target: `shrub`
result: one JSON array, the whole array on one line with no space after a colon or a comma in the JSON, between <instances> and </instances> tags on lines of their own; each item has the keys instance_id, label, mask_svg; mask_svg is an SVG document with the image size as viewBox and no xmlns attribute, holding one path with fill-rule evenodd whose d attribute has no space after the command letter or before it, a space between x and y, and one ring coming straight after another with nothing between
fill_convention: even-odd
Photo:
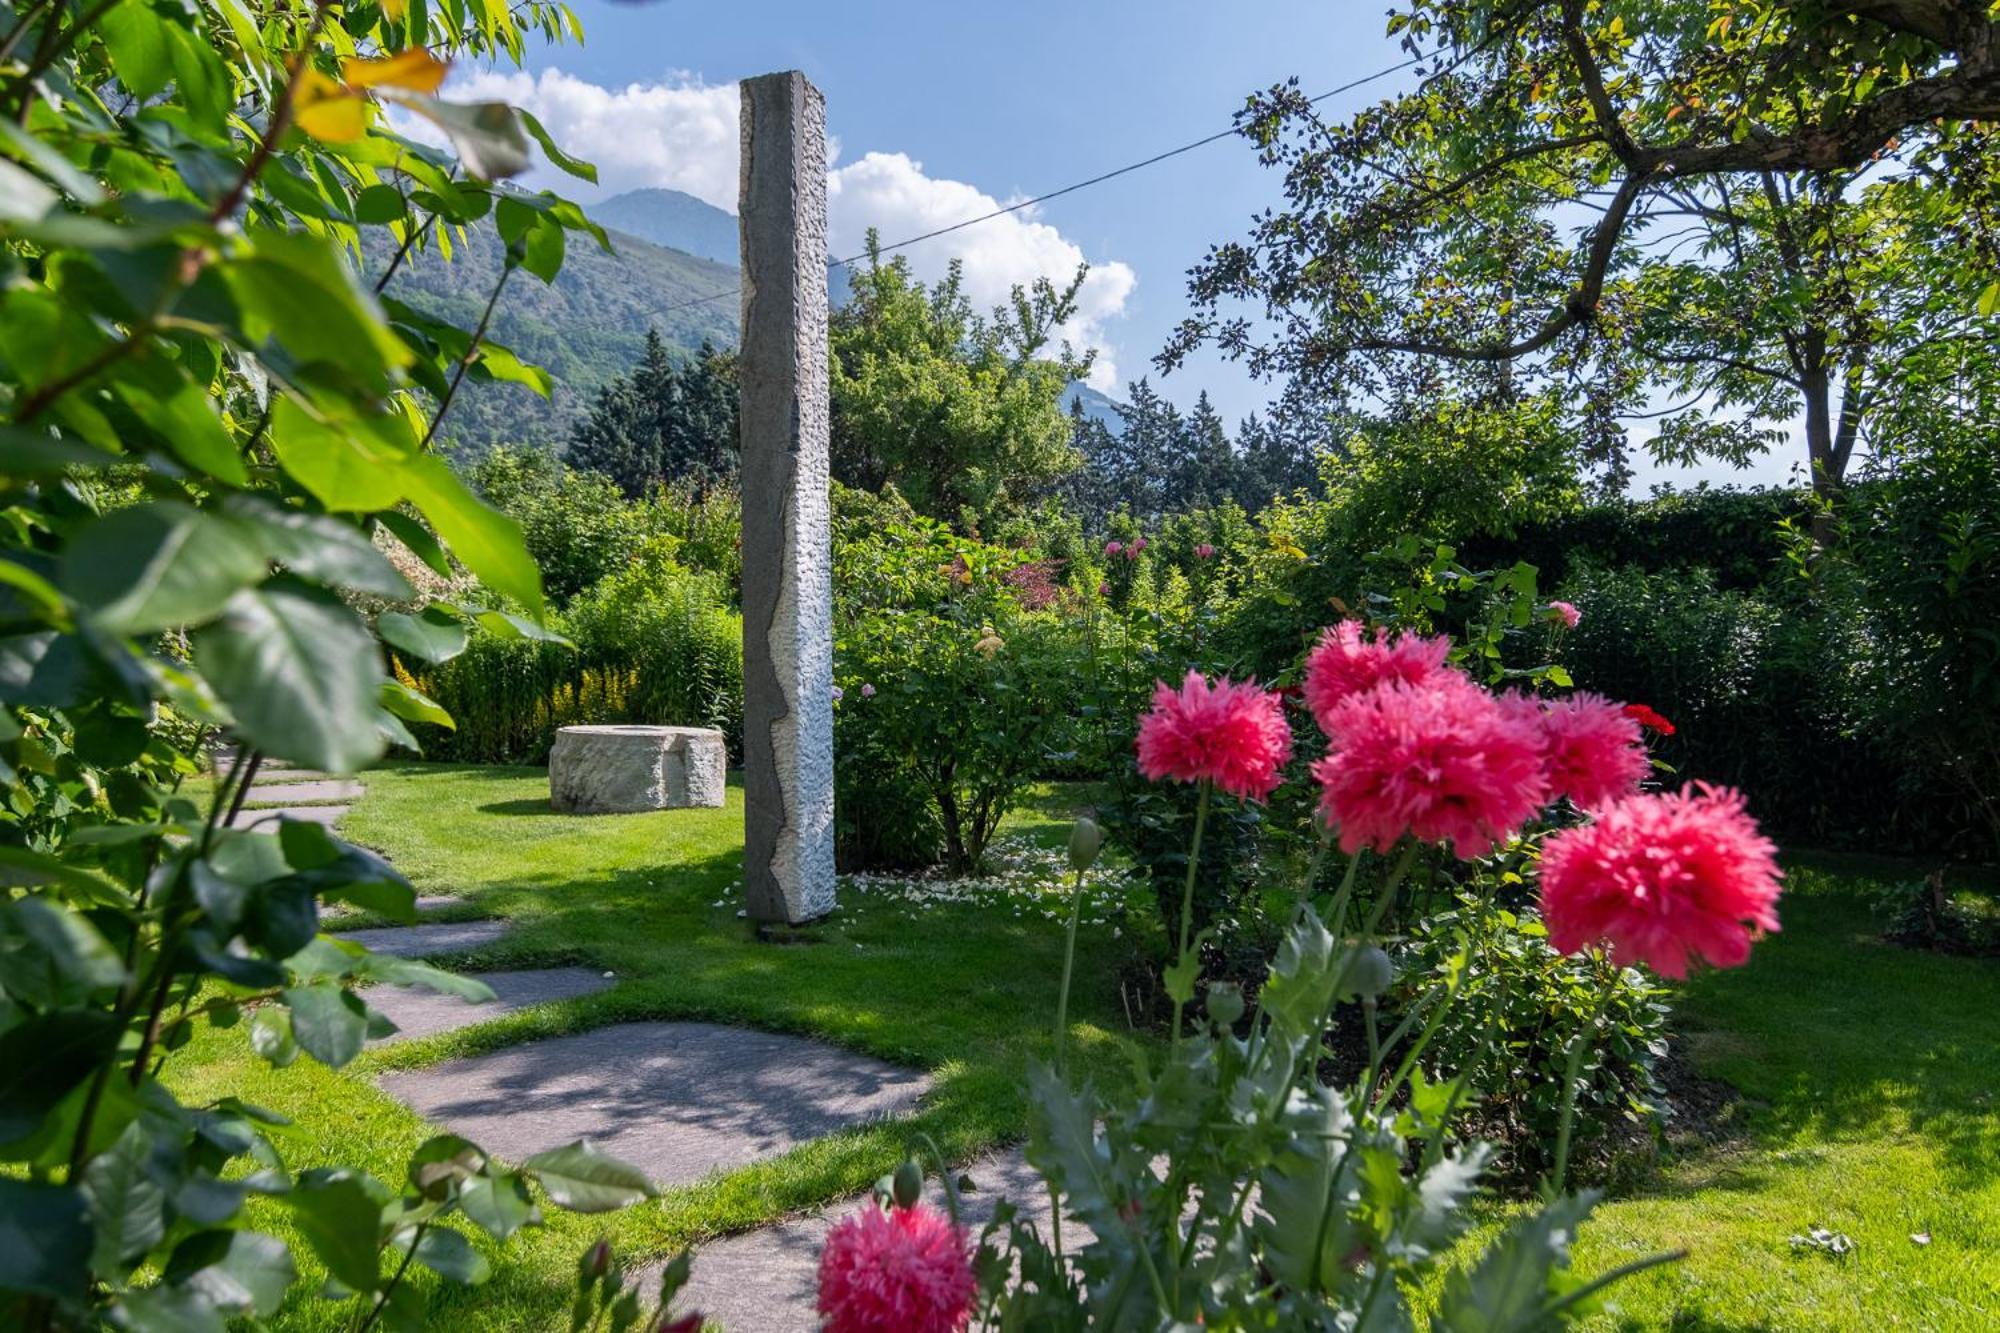
<instances>
[{"instance_id":1,"label":"shrub","mask_svg":"<svg viewBox=\"0 0 2000 1333\"><path fill-rule=\"evenodd\" d=\"M840 825L850 833L847 860L865 864L872 842L895 859L907 859L926 841L923 827L892 838L883 831L908 811L915 787L928 793L948 864L960 872L978 865L988 841L1025 786L1041 774L1069 728L1068 694L1073 682L1073 642L1058 612L1027 612L1006 576L1025 562L1022 555L951 537L940 525L921 521L878 530L850 528L837 556L837 579L847 591L835 638L835 672L841 695L837 736L846 742L839 767L855 767L871 755L882 765L847 787L848 806Z\"/></svg>"},{"instance_id":2,"label":"shrub","mask_svg":"<svg viewBox=\"0 0 2000 1333\"><path fill-rule=\"evenodd\" d=\"M616 483L600 473L573 471L547 449L499 447L483 455L473 472L472 482L486 499L521 524L524 541L543 571L546 593L559 607L624 564L643 537L644 513L626 503Z\"/></svg>"}]
</instances>

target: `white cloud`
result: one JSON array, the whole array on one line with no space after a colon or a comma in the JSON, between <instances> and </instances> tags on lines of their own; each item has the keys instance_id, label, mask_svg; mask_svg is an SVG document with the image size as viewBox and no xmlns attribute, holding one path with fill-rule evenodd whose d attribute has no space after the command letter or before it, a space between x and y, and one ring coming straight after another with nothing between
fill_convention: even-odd
<instances>
[{"instance_id":1,"label":"white cloud","mask_svg":"<svg viewBox=\"0 0 2000 1333\"><path fill-rule=\"evenodd\" d=\"M709 85L692 76L610 89L551 68L539 72L479 70L452 77L446 94L456 100L503 100L531 111L565 150L597 165L603 195L646 187L676 188L733 213L738 193L739 93L734 84ZM903 153L874 151L829 173L829 243L835 259L860 252L871 225L890 243L998 209L1003 201L966 182L929 176L921 164ZM953 257L963 259L965 293L981 309L1006 299L1012 287L1045 276L1065 284L1086 257L1082 247L1026 208L905 251L915 273L930 281L942 275ZM1073 320L1059 332L1077 347L1099 349L1090 382L1106 391L1119 386L1118 371L1105 327L1121 315L1138 278L1122 261L1093 259ZM539 166L524 183L551 187L588 202L593 193L581 182ZM428 123L399 115L398 130L433 143L441 140ZM829 144L830 160L838 157L838 140Z\"/></svg>"}]
</instances>

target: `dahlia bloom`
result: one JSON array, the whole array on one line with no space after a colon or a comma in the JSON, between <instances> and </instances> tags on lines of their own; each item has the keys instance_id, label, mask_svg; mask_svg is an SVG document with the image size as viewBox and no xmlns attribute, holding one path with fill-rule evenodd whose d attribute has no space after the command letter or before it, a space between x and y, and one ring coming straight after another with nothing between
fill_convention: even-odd
<instances>
[{"instance_id":1,"label":"dahlia bloom","mask_svg":"<svg viewBox=\"0 0 2000 1333\"><path fill-rule=\"evenodd\" d=\"M938 1210L922 1204L885 1213L872 1202L839 1222L827 1238L819 1263L817 1307L826 1333L953 1333L966 1327L977 1292L965 1232Z\"/></svg>"},{"instance_id":2,"label":"dahlia bloom","mask_svg":"<svg viewBox=\"0 0 2000 1333\"><path fill-rule=\"evenodd\" d=\"M1602 940L1617 963L1644 962L1665 977L1684 978L1691 958L1724 968L1743 964L1757 935L1780 928L1775 906L1781 888L1774 847L1748 815L1740 792L1698 783L1676 794L1628 796L1605 807L1591 823L1556 834L1545 843L1541 863L1541 909L1552 946L1566 954Z\"/></svg>"},{"instance_id":3,"label":"dahlia bloom","mask_svg":"<svg viewBox=\"0 0 2000 1333\"><path fill-rule=\"evenodd\" d=\"M1468 860L1487 853L1518 830L1548 799L1539 732L1531 721L1458 673L1439 671L1419 684L1393 680L1343 699L1324 722L1334 742L1327 756L1313 765L1312 774L1322 785L1321 810L1329 825L1338 827L1342 849L1351 854L1365 846L1385 852L1407 833L1424 842L1450 841L1456 856Z\"/></svg>"},{"instance_id":4,"label":"dahlia bloom","mask_svg":"<svg viewBox=\"0 0 2000 1333\"><path fill-rule=\"evenodd\" d=\"M1442 670L1450 647L1448 638L1424 638L1404 632L1391 645L1386 630L1378 628L1370 641L1359 620L1348 619L1325 631L1318 645L1308 654L1304 679L1305 698L1319 725L1331 737L1334 733L1329 722L1336 707L1345 699L1389 680L1420 683Z\"/></svg>"},{"instance_id":5,"label":"dahlia bloom","mask_svg":"<svg viewBox=\"0 0 2000 1333\"><path fill-rule=\"evenodd\" d=\"M1549 611L1567 627L1573 629L1581 622L1581 611L1572 603L1560 600L1549 602Z\"/></svg>"},{"instance_id":6,"label":"dahlia bloom","mask_svg":"<svg viewBox=\"0 0 2000 1333\"><path fill-rule=\"evenodd\" d=\"M1648 705L1641 703L1631 703L1624 706L1625 714L1643 727L1660 735L1669 736L1675 734L1676 729L1673 723Z\"/></svg>"},{"instance_id":7,"label":"dahlia bloom","mask_svg":"<svg viewBox=\"0 0 2000 1333\"><path fill-rule=\"evenodd\" d=\"M1638 725L1617 703L1592 693L1576 693L1538 708L1544 744L1543 759L1548 782L1555 794L1565 796L1588 810L1635 792L1650 768Z\"/></svg>"},{"instance_id":8,"label":"dahlia bloom","mask_svg":"<svg viewBox=\"0 0 2000 1333\"><path fill-rule=\"evenodd\" d=\"M1140 770L1149 780L1212 781L1226 793L1262 801L1280 783L1279 771L1290 756L1292 740L1279 697L1252 682L1233 683L1225 677L1211 687L1200 672L1191 670L1179 690L1157 681L1151 709L1140 720L1136 744Z\"/></svg>"}]
</instances>

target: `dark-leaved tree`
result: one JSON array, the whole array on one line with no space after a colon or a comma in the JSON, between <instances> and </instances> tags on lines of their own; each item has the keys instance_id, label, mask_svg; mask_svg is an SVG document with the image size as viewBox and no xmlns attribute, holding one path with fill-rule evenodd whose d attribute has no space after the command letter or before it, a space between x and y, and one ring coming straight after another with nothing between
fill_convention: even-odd
<instances>
[{"instance_id":1,"label":"dark-leaved tree","mask_svg":"<svg viewBox=\"0 0 2000 1333\"><path fill-rule=\"evenodd\" d=\"M693 358L678 363L656 330L649 330L640 362L631 372L602 387L587 416L576 426L567 450L567 461L578 469L600 473L613 479L628 496L638 497L659 484L689 478L705 483L733 478L737 465L737 392L733 360L705 340Z\"/></svg>"}]
</instances>

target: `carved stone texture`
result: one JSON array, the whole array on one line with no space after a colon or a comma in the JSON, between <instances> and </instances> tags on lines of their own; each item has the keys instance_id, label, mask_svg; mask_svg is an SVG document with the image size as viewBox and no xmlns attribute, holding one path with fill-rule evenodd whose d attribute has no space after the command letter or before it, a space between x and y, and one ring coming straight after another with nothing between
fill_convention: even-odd
<instances>
[{"instance_id":1,"label":"carved stone texture","mask_svg":"<svg viewBox=\"0 0 2000 1333\"><path fill-rule=\"evenodd\" d=\"M720 808L724 803L727 755L723 733L705 728L632 725L566 726L558 731L550 759L551 804L556 811L582 814L621 813L697 807Z\"/></svg>"},{"instance_id":2,"label":"carved stone texture","mask_svg":"<svg viewBox=\"0 0 2000 1333\"><path fill-rule=\"evenodd\" d=\"M745 899L752 919L795 924L823 916L834 907L831 553L829 507L825 129L825 100L800 73L788 71L742 82L740 230L742 240L741 459L745 700Z\"/></svg>"}]
</instances>

